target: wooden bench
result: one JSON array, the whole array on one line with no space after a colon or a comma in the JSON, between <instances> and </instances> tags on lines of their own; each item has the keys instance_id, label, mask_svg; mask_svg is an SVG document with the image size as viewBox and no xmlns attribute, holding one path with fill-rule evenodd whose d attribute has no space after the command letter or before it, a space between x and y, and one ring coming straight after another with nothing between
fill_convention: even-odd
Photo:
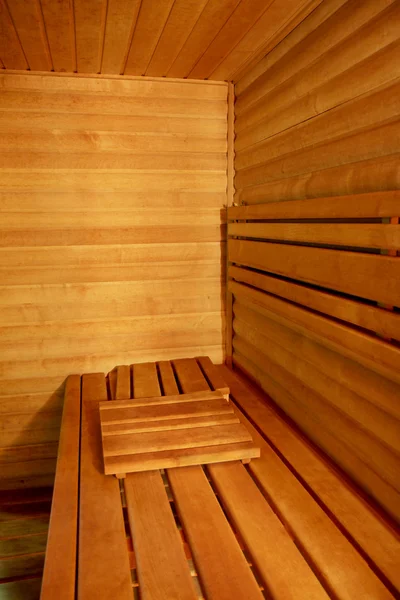
<instances>
[{"instance_id":1,"label":"wooden bench","mask_svg":"<svg viewBox=\"0 0 400 600\"><path fill-rule=\"evenodd\" d=\"M96 600L115 598L122 600L139 597L145 600L193 599L198 598L229 600L268 598L280 600L333 598L353 600L357 598L388 599L398 595L400 588L400 539L387 519L279 413L265 395L246 380L226 367L215 367L207 357L117 367L106 379L103 374L83 375L81 388L82 408L80 412L80 377L72 377L68 381L41 598ZM237 461L200 467L194 466L128 474L124 481L103 474L98 401L167 395L228 388L240 419L246 424L261 449L261 457L245 465ZM79 453L79 427L81 440Z\"/></svg>"}]
</instances>

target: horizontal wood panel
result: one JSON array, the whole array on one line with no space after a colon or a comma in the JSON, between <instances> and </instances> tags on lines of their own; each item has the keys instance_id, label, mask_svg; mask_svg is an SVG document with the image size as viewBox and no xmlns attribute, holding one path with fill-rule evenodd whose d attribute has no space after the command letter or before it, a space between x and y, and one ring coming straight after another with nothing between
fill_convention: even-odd
<instances>
[{"instance_id":1,"label":"horizontal wood panel","mask_svg":"<svg viewBox=\"0 0 400 600\"><path fill-rule=\"evenodd\" d=\"M139 116L129 116L113 115L113 118L108 121L106 127L106 132L121 132L123 136L127 133L148 133L210 135L211 139L223 137L226 130L226 124L224 120L210 117L202 119L185 116L150 116L143 115ZM0 110L0 130L8 132L23 131L25 134L27 129L42 133L49 130L81 132L104 131L105 123L103 115L90 113L84 114L77 113L73 114L52 113L37 111L26 112L20 111L13 111L11 106L8 110Z\"/></svg>"},{"instance_id":2,"label":"horizontal wood panel","mask_svg":"<svg viewBox=\"0 0 400 600\"><path fill-rule=\"evenodd\" d=\"M297 388L293 390L288 390L284 380L279 383L267 373L263 367L254 363L242 354L238 353L234 357L235 364L253 377L265 389L270 389L273 396L286 413L297 422L306 435L317 444L358 483L381 504L384 509L395 519L399 519L398 506L398 492L370 469L368 465L359 459L351 448L344 444L340 437L332 434L318 419L318 415L313 411L306 412L305 405L298 402L298 396L304 393ZM312 395L308 390L307 395Z\"/></svg>"},{"instance_id":3,"label":"horizontal wood panel","mask_svg":"<svg viewBox=\"0 0 400 600\"><path fill-rule=\"evenodd\" d=\"M395 305L400 300L400 265L394 257L371 255L353 252L278 244L230 239L228 243L229 260L235 263L282 275L369 299Z\"/></svg>"},{"instance_id":4,"label":"horizontal wood panel","mask_svg":"<svg viewBox=\"0 0 400 600\"><path fill-rule=\"evenodd\" d=\"M399 172L398 120L399 108L399 44L397 32L400 17L399 4L391 0L382 1L329 0L321 4L273 50L252 63L249 72L239 71L236 85L235 206L228 210L228 234L237 238L228 240L228 286L234 297L233 363L250 373L292 419L398 521L398 432L399 415L397 404L400 358L397 342L400 336L398 306L400 297L398 252Z\"/></svg>"},{"instance_id":5,"label":"horizontal wood panel","mask_svg":"<svg viewBox=\"0 0 400 600\"><path fill-rule=\"evenodd\" d=\"M287 345L284 340L277 338L273 322L242 305L237 304L235 311L234 329L238 336L259 349L265 354L271 353L272 360L293 374L306 386L312 389L325 398L328 404L347 416L355 423L355 428L360 427L387 449L400 454L400 421L385 411L380 409L366 399L342 386L334 379L328 376L327 372L319 366L308 362L305 356L297 354L293 347ZM274 338L269 332L271 328L275 332Z\"/></svg>"},{"instance_id":6,"label":"horizontal wood panel","mask_svg":"<svg viewBox=\"0 0 400 600\"><path fill-rule=\"evenodd\" d=\"M155 80L0 74L1 99L0 104L0 212L0 295L3 300L0 336L4 344L0 364L0 411L2 415L2 447L8 470L0 479L0 486L54 476L54 455L48 456L40 449L47 444L53 449L58 439L62 394L54 394L69 373L109 371L117 364L208 354L217 362L222 362L223 292L221 288L226 192L227 85ZM34 445L39 447L30 460L26 450ZM110 63L110 39L104 49ZM44 1L44 10L48 16L51 6Z\"/></svg>"},{"instance_id":7,"label":"horizontal wood panel","mask_svg":"<svg viewBox=\"0 0 400 600\"><path fill-rule=\"evenodd\" d=\"M9 152L17 150L27 152L82 153L86 152L95 154L104 152L118 154L139 155L140 159L146 154L179 152L190 153L226 153L226 139L223 134L216 133L214 137L210 135L189 135L185 133L165 133L159 132L155 135L150 135L151 131L144 135L143 132L131 133L86 130L80 133L60 130L33 133L29 131L23 132L17 129L13 131L13 124L8 132L4 125L0 141L0 150Z\"/></svg>"},{"instance_id":8,"label":"horizontal wood panel","mask_svg":"<svg viewBox=\"0 0 400 600\"><path fill-rule=\"evenodd\" d=\"M400 358L400 352L398 347L371 335L366 334L360 330L355 329L298 306L235 282L231 282L229 288L235 296L239 297L241 301L256 311L279 323L296 331L323 345L352 359L395 382L399 383L398 367Z\"/></svg>"},{"instance_id":9,"label":"horizontal wood panel","mask_svg":"<svg viewBox=\"0 0 400 600\"><path fill-rule=\"evenodd\" d=\"M266 274L259 273L239 267L231 266L228 271L229 276L236 281L251 285L256 288L287 299L322 313L353 324L377 333L385 337L400 340L400 317L397 313L363 303L309 287L300 283L288 282Z\"/></svg>"},{"instance_id":10,"label":"horizontal wood panel","mask_svg":"<svg viewBox=\"0 0 400 600\"><path fill-rule=\"evenodd\" d=\"M378 248L383 249L387 248L400 249L400 227L395 224L391 225L381 224L311 224L284 223L231 223L228 227L228 236L300 242L312 244L341 245L368 248Z\"/></svg>"},{"instance_id":11,"label":"horizontal wood panel","mask_svg":"<svg viewBox=\"0 0 400 600\"><path fill-rule=\"evenodd\" d=\"M399 188L398 164L400 153L346 164L262 184L248 187L237 191L238 199L245 204L253 204L278 201L282 199L289 200L295 200L307 198L317 198L331 195L333 196L395 190Z\"/></svg>"},{"instance_id":12,"label":"horizontal wood panel","mask_svg":"<svg viewBox=\"0 0 400 600\"><path fill-rule=\"evenodd\" d=\"M350 194L346 196L327 197L314 199L269 202L265 204L235 206L228 208L228 220L253 220L296 219L301 220L305 219L366 218L390 217L399 212L400 190L393 190L359 194Z\"/></svg>"},{"instance_id":13,"label":"horizontal wood panel","mask_svg":"<svg viewBox=\"0 0 400 600\"><path fill-rule=\"evenodd\" d=\"M301 122L289 130L285 130L264 141L257 143L236 154L236 164L237 170L276 158L288 153L295 153L325 142L329 139L337 140L343 138L348 138L350 134L363 131L377 124L395 117L399 111L399 98L400 84L397 80L375 90L375 89L316 117L310 121ZM382 114L382 104L385 104L385 112Z\"/></svg>"}]
</instances>

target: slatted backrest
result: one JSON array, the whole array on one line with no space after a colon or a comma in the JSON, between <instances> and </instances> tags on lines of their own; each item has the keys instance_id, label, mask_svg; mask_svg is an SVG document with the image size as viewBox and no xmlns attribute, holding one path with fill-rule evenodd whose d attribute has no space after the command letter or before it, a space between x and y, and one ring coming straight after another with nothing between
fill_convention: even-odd
<instances>
[{"instance_id":1,"label":"slatted backrest","mask_svg":"<svg viewBox=\"0 0 400 600\"><path fill-rule=\"evenodd\" d=\"M397 401L400 391L400 261L397 255L400 245L400 228L398 221L400 194L397 190L344 196L284 201L228 208L228 289L234 300L233 335L233 361L257 380L282 408L359 483L394 516L400 519L399 505L400 495L400 414Z\"/></svg>"}]
</instances>

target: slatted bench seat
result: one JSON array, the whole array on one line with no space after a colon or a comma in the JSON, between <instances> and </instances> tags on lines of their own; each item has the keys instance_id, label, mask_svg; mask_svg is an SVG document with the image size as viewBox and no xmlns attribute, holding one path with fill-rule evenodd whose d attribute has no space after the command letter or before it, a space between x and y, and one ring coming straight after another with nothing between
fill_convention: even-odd
<instances>
[{"instance_id":1,"label":"slatted bench seat","mask_svg":"<svg viewBox=\"0 0 400 600\"><path fill-rule=\"evenodd\" d=\"M399 537L389 522L277 411L265 395L243 378L226 367L215 367L208 358L119 366L105 378L103 374L90 374L82 376L80 409L80 377L68 380L46 560L41 597L79 600L115 598L126 600L139 597L145 600L199 598L229 600L266 598L279 600L336 598L352 600L356 598L387 599L397 596L400 588ZM244 465L238 461L211 465L173 468L127 474L123 481L103 474L98 401L150 397L222 389L229 389L235 410L261 449L261 456ZM77 444L81 428L80 454Z\"/></svg>"}]
</instances>

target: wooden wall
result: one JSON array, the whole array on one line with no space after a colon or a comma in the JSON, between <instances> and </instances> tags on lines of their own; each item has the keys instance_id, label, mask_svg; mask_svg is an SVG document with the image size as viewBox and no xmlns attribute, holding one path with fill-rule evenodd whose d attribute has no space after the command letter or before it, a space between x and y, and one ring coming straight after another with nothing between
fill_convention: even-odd
<instances>
[{"instance_id":1,"label":"wooden wall","mask_svg":"<svg viewBox=\"0 0 400 600\"><path fill-rule=\"evenodd\" d=\"M62 399L62 383L68 374L109 370L118 364L206 354L221 363L223 358L223 295L221 288L222 207L226 204L227 85L223 83L199 83L167 80L19 75L0 75L0 357L1 458L2 487L19 484L27 475L42 474L38 481L44 482L53 474Z\"/></svg>"},{"instance_id":2,"label":"wooden wall","mask_svg":"<svg viewBox=\"0 0 400 600\"><path fill-rule=\"evenodd\" d=\"M292 419L396 519L400 520L400 273L399 190L400 112L400 3L395 1L326 0L287 37L236 83L235 203L241 206L229 210L229 293L234 295L233 362L254 377Z\"/></svg>"}]
</instances>

